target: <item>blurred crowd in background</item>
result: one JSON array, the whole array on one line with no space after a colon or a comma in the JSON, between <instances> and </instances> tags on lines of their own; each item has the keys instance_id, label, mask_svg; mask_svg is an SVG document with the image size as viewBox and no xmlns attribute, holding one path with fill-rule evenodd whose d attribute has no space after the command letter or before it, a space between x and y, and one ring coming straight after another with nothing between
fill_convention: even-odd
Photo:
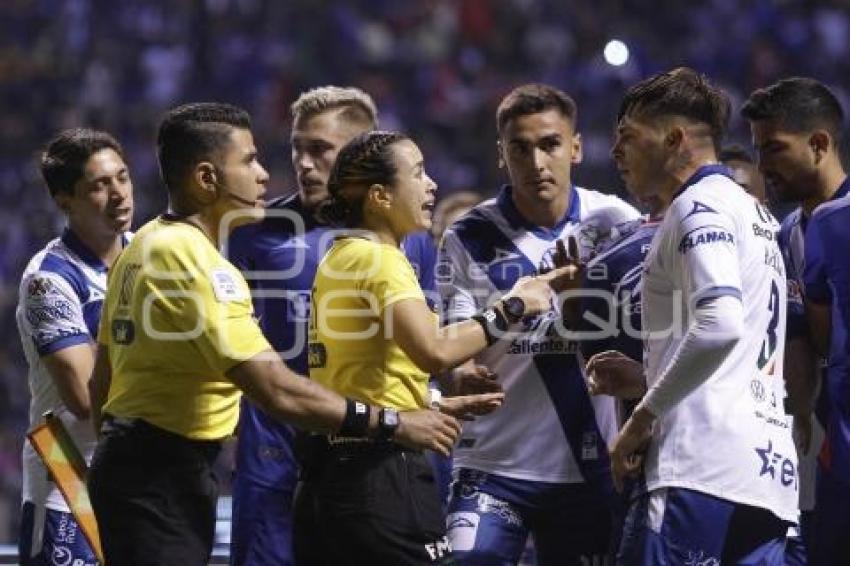
<instances>
[{"instance_id":1,"label":"blurred crowd in background","mask_svg":"<svg viewBox=\"0 0 850 566\"><path fill-rule=\"evenodd\" d=\"M649 74L685 63L707 74L730 92L736 110L750 91L787 75L810 75L831 85L847 108L850 71L850 1L712 0L694 3L665 0L422 0L414 2L383 0L6 0L0 3L0 198L0 406L0 543L13 542L20 498L20 453L29 402L25 364L14 319L20 273L31 256L62 229L62 219L47 194L36 167L39 151L57 130L82 125L110 130L125 146L135 187L137 226L164 209L165 197L156 166L154 138L160 113L178 103L201 100L228 101L251 111L260 158L271 174L270 194L287 194L295 186L288 157L289 105L303 89L328 84L360 86L379 104L381 128L408 131L424 151L427 168L443 195L466 188L490 195L504 181L496 165L495 107L502 96L519 83L538 81L557 85L577 99L585 156L574 177L579 184L609 192L622 190L608 155L618 104L626 86ZM618 38L629 52L613 61L603 55L606 45ZM736 115L729 138L749 146L748 131Z\"/></svg>"}]
</instances>

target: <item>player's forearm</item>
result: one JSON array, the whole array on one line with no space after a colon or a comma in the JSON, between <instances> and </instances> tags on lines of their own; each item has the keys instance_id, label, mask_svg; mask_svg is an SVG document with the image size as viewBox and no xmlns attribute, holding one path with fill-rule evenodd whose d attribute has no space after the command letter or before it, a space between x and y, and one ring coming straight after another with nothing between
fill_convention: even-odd
<instances>
[{"instance_id":1,"label":"player's forearm","mask_svg":"<svg viewBox=\"0 0 850 566\"><path fill-rule=\"evenodd\" d=\"M647 392L639 406L647 410L658 418L679 403L710 378L720 367L743 334L743 308L738 298L728 297L719 297L710 300L695 309L694 320L682 342L662 375Z\"/></svg>"},{"instance_id":2,"label":"player's forearm","mask_svg":"<svg viewBox=\"0 0 850 566\"><path fill-rule=\"evenodd\" d=\"M42 357L42 361L48 372L64 405L77 419L84 420L90 418L90 397L88 383L92 374L95 358L94 352L90 344L78 344L57 351Z\"/></svg>"},{"instance_id":3,"label":"player's forearm","mask_svg":"<svg viewBox=\"0 0 850 566\"><path fill-rule=\"evenodd\" d=\"M257 357L239 364L228 372L228 377L256 404L268 414L278 420L309 430L328 433L338 431L342 424L346 409L346 402L344 398L319 384L292 372L274 352L265 352Z\"/></svg>"},{"instance_id":4,"label":"player's forearm","mask_svg":"<svg viewBox=\"0 0 850 566\"><path fill-rule=\"evenodd\" d=\"M433 374L451 369L469 360L481 351L487 347L487 341L483 330L480 324L473 320L466 320L438 329L436 335L427 352L423 352L424 356L423 363L425 367L420 366L423 370Z\"/></svg>"}]
</instances>

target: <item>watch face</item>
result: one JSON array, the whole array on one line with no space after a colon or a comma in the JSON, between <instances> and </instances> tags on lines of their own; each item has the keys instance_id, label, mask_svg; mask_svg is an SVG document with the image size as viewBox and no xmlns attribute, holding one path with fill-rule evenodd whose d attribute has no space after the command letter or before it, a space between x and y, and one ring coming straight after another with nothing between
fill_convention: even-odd
<instances>
[{"instance_id":1,"label":"watch face","mask_svg":"<svg viewBox=\"0 0 850 566\"><path fill-rule=\"evenodd\" d=\"M384 416L384 424L389 427L397 427L399 423L399 416L397 411L393 410L385 410L383 414Z\"/></svg>"},{"instance_id":2,"label":"watch face","mask_svg":"<svg viewBox=\"0 0 850 566\"><path fill-rule=\"evenodd\" d=\"M518 297L510 297L504 301L504 310L507 316L516 321L520 319L525 313L525 305L523 300Z\"/></svg>"}]
</instances>

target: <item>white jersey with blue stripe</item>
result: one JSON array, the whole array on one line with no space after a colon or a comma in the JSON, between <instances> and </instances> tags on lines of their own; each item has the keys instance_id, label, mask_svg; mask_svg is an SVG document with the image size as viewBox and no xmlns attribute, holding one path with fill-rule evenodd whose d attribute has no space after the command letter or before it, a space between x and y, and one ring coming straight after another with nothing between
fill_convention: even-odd
<instances>
[{"instance_id":1,"label":"white jersey with blue stripe","mask_svg":"<svg viewBox=\"0 0 850 566\"><path fill-rule=\"evenodd\" d=\"M645 335L644 363L648 387L652 387L674 361L693 321L692 307L712 297L730 296L742 301L744 333L712 376L656 421L646 463L646 483L649 490L667 487L689 488L737 503L768 509L781 518L795 523L797 515L798 484L796 451L791 436L791 418L785 414L783 370L786 310L786 282L784 266L777 243L778 225L769 212L729 178L722 166L701 167L673 200L654 238L646 259L642 285L642 325Z\"/></svg>"},{"instance_id":2,"label":"white jersey with blue stripe","mask_svg":"<svg viewBox=\"0 0 850 566\"><path fill-rule=\"evenodd\" d=\"M465 424L454 454L454 467L474 469L515 479L544 482L573 483L608 478L607 442L616 431L615 408L611 398L590 398L577 356L577 344L558 335L554 323L555 313L524 319L522 333L499 341L481 353L475 360L493 370L506 393L505 403L498 411ZM480 204L446 231L441 247L436 275L445 323L467 319L493 302L511 288L518 278L551 266L556 241L572 235L578 239L582 255L586 257L616 233L618 224L638 218L640 213L619 198L578 187L572 188L568 212L552 230L529 224L514 206L510 187L505 187L497 197Z\"/></svg>"},{"instance_id":3,"label":"white jersey with blue stripe","mask_svg":"<svg viewBox=\"0 0 850 566\"><path fill-rule=\"evenodd\" d=\"M31 398L28 424L33 428L43 422L44 413L50 411L62 421L83 456L89 461L96 441L90 420L78 420L65 406L41 357L78 344L94 345L107 281L107 267L67 228L62 236L53 240L33 257L24 271L20 286L16 317L24 351L29 368L28 379ZM53 482L48 481L46 469L28 440L23 449L24 476L22 499L52 509L67 512L69 508Z\"/></svg>"}]
</instances>

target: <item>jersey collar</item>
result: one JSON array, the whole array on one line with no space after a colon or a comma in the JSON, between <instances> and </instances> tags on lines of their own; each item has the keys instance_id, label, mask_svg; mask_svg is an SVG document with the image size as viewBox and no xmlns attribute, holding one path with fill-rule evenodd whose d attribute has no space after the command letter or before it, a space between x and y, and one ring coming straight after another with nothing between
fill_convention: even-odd
<instances>
[{"instance_id":1,"label":"jersey collar","mask_svg":"<svg viewBox=\"0 0 850 566\"><path fill-rule=\"evenodd\" d=\"M709 165L705 165L697 169L695 173L683 183L683 185L673 194L673 200L685 192L689 188L708 176L715 175L722 175L734 180L732 172L727 166L719 164L711 164Z\"/></svg>"},{"instance_id":2,"label":"jersey collar","mask_svg":"<svg viewBox=\"0 0 850 566\"><path fill-rule=\"evenodd\" d=\"M562 219L552 228L541 227L525 219L515 205L512 198L512 189L511 185L504 185L497 198L497 203L500 211L514 229L522 228L543 239L554 240L558 238L563 230L570 223L574 223L580 221L580 200L575 185L571 185L570 192L570 201L566 212Z\"/></svg>"},{"instance_id":3,"label":"jersey collar","mask_svg":"<svg viewBox=\"0 0 850 566\"><path fill-rule=\"evenodd\" d=\"M62 233L61 240L67 247L82 259L84 263L93 269L98 272L107 272L107 267L103 262L69 227L66 227ZM122 235L122 245L126 245L126 237Z\"/></svg>"}]
</instances>

